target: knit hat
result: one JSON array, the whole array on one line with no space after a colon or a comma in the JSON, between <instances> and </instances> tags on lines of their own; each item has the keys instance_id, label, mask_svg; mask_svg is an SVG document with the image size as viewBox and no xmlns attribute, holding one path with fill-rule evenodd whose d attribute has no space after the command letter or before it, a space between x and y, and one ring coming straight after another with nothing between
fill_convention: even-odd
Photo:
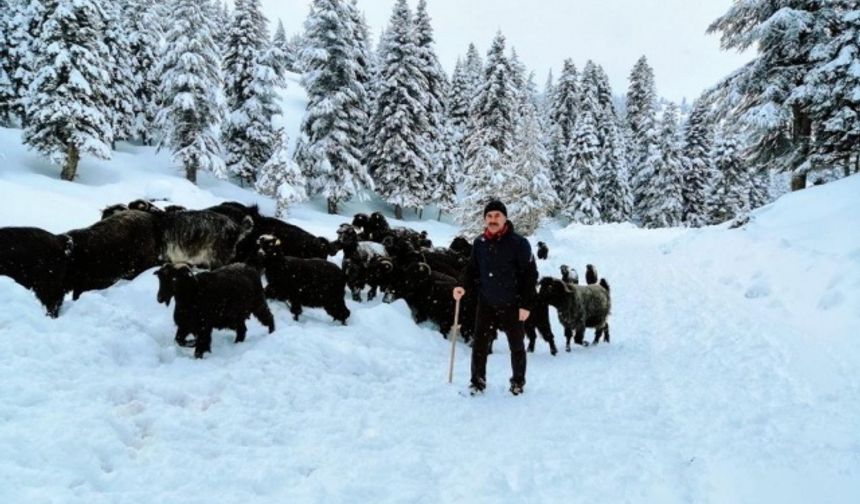
<instances>
[{"instance_id":1,"label":"knit hat","mask_svg":"<svg viewBox=\"0 0 860 504\"><path fill-rule=\"evenodd\" d=\"M486 205L483 214L485 218L488 212L494 211L498 211L507 217L507 210L505 205L501 201L497 200L493 200Z\"/></svg>"}]
</instances>

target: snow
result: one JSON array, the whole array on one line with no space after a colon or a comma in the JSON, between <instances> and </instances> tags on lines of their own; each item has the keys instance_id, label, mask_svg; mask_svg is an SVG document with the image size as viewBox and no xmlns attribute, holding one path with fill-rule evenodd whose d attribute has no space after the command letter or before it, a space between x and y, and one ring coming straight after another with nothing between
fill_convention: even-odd
<instances>
[{"instance_id":1,"label":"snow","mask_svg":"<svg viewBox=\"0 0 860 504\"><path fill-rule=\"evenodd\" d=\"M860 235L858 230L860 176L855 176L788 195L754 213L746 226L643 230L627 224L544 226L529 240L548 243L550 259L538 262L542 273L555 275L565 262L582 273L593 262L614 293L610 343L551 356L542 340L529 356L526 394L513 398L506 390L510 370L506 343L498 340L488 366L489 390L482 398L461 398L469 373L469 348L458 343L453 386L446 383L450 346L431 325L415 326L404 303L346 302L352 313L347 326L336 324L320 309L308 309L296 323L283 303L270 302L278 329L271 335L253 319L245 343L234 345L230 331L215 331L212 352L201 361L173 343L172 310L155 303L157 279L150 273L65 303L57 320L48 319L32 294L5 277L0 277L0 398L0 502L344 502L856 502L860 493L860 346ZM19 130L0 129L0 226L35 225L57 232L94 223L102 206L141 197L162 198L197 209L228 199L259 203L266 214L274 212L274 202L200 172L199 187L184 181L166 152L121 143L110 162L84 157L76 183L62 182L52 166L21 146ZM344 215L325 215L325 201L315 199L291 209L289 221L331 239L353 212L386 209L379 200L343 204ZM409 222L391 222L428 230L435 244L446 245L458 230L448 223L416 219L407 211ZM563 333L554 319L556 338Z\"/></svg>"}]
</instances>

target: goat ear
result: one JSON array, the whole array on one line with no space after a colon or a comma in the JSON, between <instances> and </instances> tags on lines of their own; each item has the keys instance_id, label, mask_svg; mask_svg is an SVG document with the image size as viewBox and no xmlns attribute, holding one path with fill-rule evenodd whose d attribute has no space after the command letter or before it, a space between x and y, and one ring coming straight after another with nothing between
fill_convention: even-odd
<instances>
[{"instance_id":1,"label":"goat ear","mask_svg":"<svg viewBox=\"0 0 860 504\"><path fill-rule=\"evenodd\" d=\"M280 239L276 239L274 244L276 245L274 246L280 247L281 245L281 241Z\"/></svg>"},{"instance_id":2,"label":"goat ear","mask_svg":"<svg viewBox=\"0 0 860 504\"><path fill-rule=\"evenodd\" d=\"M429 265L423 262L419 263L419 271L424 277L430 276L432 271Z\"/></svg>"}]
</instances>

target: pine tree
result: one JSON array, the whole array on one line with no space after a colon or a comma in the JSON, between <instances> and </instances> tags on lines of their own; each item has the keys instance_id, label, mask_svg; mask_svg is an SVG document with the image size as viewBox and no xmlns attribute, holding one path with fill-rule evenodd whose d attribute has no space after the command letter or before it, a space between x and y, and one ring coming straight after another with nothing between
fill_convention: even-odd
<instances>
[{"instance_id":1,"label":"pine tree","mask_svg":"<svg viewBox=\"0 0 860 504\"><path fill-rule=\"evenodd\" d=\"M21 0L14 4L9 39L11 67L15 69L10 77L15 96L13 108L15 115L21 118L24 127L28 119L26 109L28 105L30 85L38 68L35 59L37 55L41 26L47 16L46 2L39 0Z\"/></svg>"},{"instance_id":2,"label":"pine tree","mask_svg":"<svg viewBox=\"0 0 860 504\"><path fill-rule=\"evenodd\" d=\"M128 3L129 53L132 77L133 113L131 136L139 139L145 145L151 145L154 137L155 119L158 107L157 101L160 76L156 73L161 36L158 27L153 0L138 0Z\"/></svg>"},{"instance_id":3,"label":"pine tree","mask_svg":"<svg viewBox=\"0 0 860 504\"><path fill-rule=\"evenodd\" d=\"M219 51L212 34L213 19L209 18L209 9L196 0L175 0L172 6L173 25L166 35L165 51L160 60L159 73L162 79L159 87L160 102L165 105L158 113L157 120L164 134L159 146L168 146L172 151L174 160L182 164L185 170L187 179L196 184L198 169L202 168L223 179L228 177L221 154L216 130L225 114Z\"/></svg>"},{"instance_id":4,"label":"pine tree","mask_svg":"<svg viewBox=\"0 0 860 504\"><path fill-rule=\"evenodd\" d=\"M273 197L276 201L276 215L281 218L286 218L289 206L307 200L307 181L298 166L292 162L288 154L288 138L283 129L277 129L275 133L275 142L272 156L262 167L255 186L260 193Z\"/></svg>"},{"instance_id":5,"label":"pine tree","mask_svg":"<svg viewBox=\"0 0 860 504\"><path fill-rule=\"evenodd\" d=\"M474 44L470 43L467 50L466 57L464 61L464 69L467 79L470 83L470 90L468 94L470 101L476 97L482 84L484 72L484 65L481 57Z\"/></svg>"},{"instance_id":6,"label":"pine tree","mask_svg":"<svg viewBox=\"0 0 860 504\"><path fill-rule=\"evenodd\" d=\"M660 149L657 143L656 108L656 91L653 71L643 55L634 66L629 77L630 83L627 95L627 112L628 126L631 131L631 157L633 161L631 165L631 178L634 203L634 213L641 218L645 209L642 202L648 191L649 182L655 151Z\"/></svg>"},{"instance_id":7,"label":"pine tree","mask_svg":"<svg viewBox=\"0 0 860 504\"><path fill-rule=\"evenodd\" d=\"M600 154L595 115L598 107L596 89L591 82L585 81L582 88L581 107L565 157L565 164L570 174L565 186L569 189L562 194L562 214L575 222L586 224L594 224L602 222L598 181L600 165Z\"/></svg>"},{"instance_id":8,"label":"pine tree","mask_svg":"<svg viewBox=\"0 0 860 504\"><path fill-rule=\"evenodd\" d=\"M289 70L289 66L287 60L286 50L288 43L285 30L281 19L278 19L278 23L275 31L272 37L271 46L279 50L279 56L275 62L275 69L279 77L283 77L285 72Z\"/></svg>"},{"instance_id":9,"label":"pine tree","mask_svg":"<svg viewBox=\"0 0 860 504\"><path fill-rule=\"evenodd\" d=\"M433 32L426 6L426 0L419 0L416 12L414 28L416 36L416 54L422 81L426 87L424 91L424 105L427 122L427 129L424 134L427 147L430 155L429 174L423 197L427 201L432 201L441 207L449 210L453 207L454 197L453 177L455 159L452 153L450 130L447 115L447 101L449 86L446 77L435 53Z\"/></svg>"},{"instance_id":10,"label":"pine tree","mask_svg":"<svg viewBox=\"0 0 860 504\"><path fill-rule=\"evenodd\" d=\"M625 222L632 219L633 209L633 198L629 183L629 176L626 156L627 147L617 122L613 125L608 125L605 130L606 146L603 153L603 162L599 175L600 199L601 216L605 222Z\"/></svg>"},{"instance_id":11,"label":"pine tree","mask_svg":"<svg viewBox=\"0 0 860 504\"><path fill-rule=\"evenodd\" d=\"M260 0L237 0L228 39L223 68L225 73L225 94L229 111L228 120L223 132L223 139L227 154L227 166L229 173L238 177L243 183L252 184L256 179L258 171L271 156L274 142L272 127L272 117L280 112L274 87L283 84L276 70L276 57L270 51L266 26L267 22L261 10Z\"/></svg>"},{"instance_id":12,"label":"pine tree","mask_svg":"<svg viewBox=\"0 0 860 504\"><path fill-rule=\"evenodd\" d=\"M515 146L511 160L512 172L515 176L506 186L512 193L499 195L508 203L508 214L516 224L518 232L525 235L532 234L537 228L541 219L554 211L560 203L550 180L548 156L546 152L542 129L538 117L534 87L533 75L529 76L523 93L515 133Z\"/></svg>"},{"instance_id":13,"label":"pine tree","mask_svg":"<svg viewBox=\"0 0 860 504\"><path fill-rule=\"evenodd\" d=\"M358 7L356 0L352 0L348 6L351 24L354 33L353 42L356 55L356 79L365 90L364 99L359 103L363 116L368 119L364 123L352 125L354 134L359 136L360 140L359 149L362 155L363 162L367 167L369 163L367 158L373 138L374 133L369 127L368 122L372 117L375 106L375 96L372 90L373 86L373 80L377 66L375 54L371 51L369 29L363 13Z\"/></svg>"},{"instance_id":14,"label":"pine tree","mask_svg":"<svg viewBox=\"0 0 860 504\"><path fill-rule=\"evenodd\" d=\"M104 6L105 21L102 39L108 50L108 70L110 74L109 93L107 100L113 136L112 148L115 147L115 141L129 139L132 135L135 103L134 86L135 77L133 71L129 38L129 32L122 12L117 4L109 2Z\"/></svg>"},{"instance_id":15,"label":"pine tree","mask_svg":"<svg viewBox=\"0 0 860 504\"><path fill-rule=\"evenodd\" d=\"M719 137L715 143L713 155L717 174L714 194L715 198L715 203L712 207L714 223L719 223L741 216L749 210L749 198L751 190L751 180L748 172L742 160L740 140L734 135L725 133Z\"/></svg>"},{"instance_id":16,"label":"pine tree","mask_svg":"<svg viewBox=\"0 0 860 504\"><path fill-rule=\"evenodd\" d=\"M513 81L513 70L505 54L505 37L498 31L487 54L487 61L481 86L473 102L471 113L475 121L476 128L485 131L485 138L489 145L497 151L502 158L508 157L511 153L518 94Z\"/></svg>"},{"instance_id":17,"label":"pine tree","mask_svg":"<svg viewBox=\"0 0 860 504\"><path fill-rule=\"evenodd\" d=\"M571 59L566 59L563 68L551 100L552 104L549 119L550 138L549 147L550 164L554 187L563 202L569 201L568 194L571 190L569 185L571 180L570 166L566 161L568 147L571 143L579 107L580 94L577 70Z\"/></svg>"},{"instance_id":18,"label":"pine tree","mask_svg":"<svg viewBox=\"0 0 860 504\"><path fill-rule=\"evenodd\" d=\"M452 74L448 100L448 114L452 131L451 143L453 148L454 162L458 169L455 178L457 182L461 180L463 172L460 168L464 161L464 141L469 127L471 98L468 94L470 88L467 74L460 59L458 58Z\"/></svg>"},{"instance_id":19,"label":"pine tree","mask_svg":"<svg viewBox=\"0 0 860 504\"><path fill-rule=\"evenodd\" d=\"M820 0L751 0L734 3L725 14L713 22L708 29L708 33L721 32L721 44L724 49L746 50L751 47L757 47L757 57L729 76L721 85L723 107L731 111L731 121L746 127L751 136L752 161L762 169L792 172L792 190L805 188L807 173L815 168L810 161L810 147L813 134L813 123L810 113L808 97L804 95L801 84L813 66L810 54L814 46L827 36L821 13L831 3Z\"/></svg>"},{"instance_id":20,"label":"pine tree","mask_svg":"<svg viewBox=\"0 0 860 504\"><path fill-rule=\"evenodd\" d=\"M661 122L660 141L660 160L654 164L653 173L644 202L645 211L642 217L643 226L651 228L680 226L682 219L683 208L682 199L682 181L683 161L681 149L681 140L678 131L678 107L673 103L669 103L665 108Z\"/></svg>"},{"instance_id":21,"label":"pine tree","mask_svg":"<svg viewBox=\"0 0 860 504\"><path fill-rule=\"evenodd\" d=\"M425 106L427 88L421 69L422 62L418 57L416 34L412 27L411 14L405 0L399 0L395 5L390 22L380 49L380 71L377 82L376 108L371 127L375 137L369 152L370 165L376 182L377 192L390 204L394 206L396 218L402 218L402 208L420 209L426 203L428 180L431 175L431 161L432 151L428 149L426 131L430 128Z\"/></svg>"},{"instance_id":22,"label":"pine tree","mask_svg":"<svg viewBox=\"0 0 860 504\"><path fill-rule=\"evenodd\" d=\"M358 58L353 41L354 29L348 6L343 2L335 0L314 0L310 13L305 22L305 33L300 62L305 72L302 81L308 95L307 111L302 123L295 159L309 180L309 193L321 194L326 198L329 213L336 214L338 203L353 197L365 200L367 191L373 189L373 184L362 161L362 126L368 122L365 110L367 97L358 75L359 69Z\"/></svg>"},{"instance_id":23,"label":"pine tree","mask_svg":"<svg viewBox=\"0 0 860 504\"><path fill-rule=\"evenodd\" d=\"M819 166L843 165L845 174L851 173L848 167L852 155L860 162L860 115L860 7L855 0L833 0L827 18L828 35L811 50L814 68L805 76L806 88L811 105L811 114L818 125L815 136L815 151Z\"/></svg>"},{"instance_id":24,"label":"pine tree","mask_svg":"<svg viewBox=\"0 0 860 504\"><path fill-rule=\"evenodd\" d=\"M11 126L14 113L15 90L12 84L12 75L15 70L11 56L12 48L11 43L12 17L13 12L12 7L7 0L0 0L0 126L7 127Z\"/></svg>"},{"instance_id":25,"label":"pine tree","mask_svg":"<svg viewBox=\"0 0 860 504\"><path fill-rule=\"evenodd\" d=\"M760 207L766 204L770 201L769 188L771 184L771 177L769 172L761 170L751 172L750 178L749 209L752 210Z\"/></svg>"},{"instance_id":26,"label":"pine tree","mask_svg":"<svg viewBox=\"0 0 860 504\"><path fill-rule=\"evenodd\" d=\"M682 220L689 227L699 227L708 224L710 211L708 205L710 193L712 189L714 169L711 153L713 146L712 134L706 102L702 99L697 99L694 103L688 120L684 142L683 155L684 161L682 193L683 211Z\"/></svg>"},{"instance_id":27,"label":"pine tree","mask_svg":"<svg viewBox=\"0 0 860 504\"><path fill-rule=\"evenodd\" d=\"M96 0L50 0L44 7L48 14L41 26L38 38L35 42L34 68L38 68L30 84L26 109L27 121L23 137L24 143L55 163L63 165L61 179L74 180L81 154L89 154L105 159L110 157L109 145L112 139L108 102L109 92L106 85L109 81L108 49L100 39L100 31L103 26L102 9Z\"/></svg>"}]
</instances>

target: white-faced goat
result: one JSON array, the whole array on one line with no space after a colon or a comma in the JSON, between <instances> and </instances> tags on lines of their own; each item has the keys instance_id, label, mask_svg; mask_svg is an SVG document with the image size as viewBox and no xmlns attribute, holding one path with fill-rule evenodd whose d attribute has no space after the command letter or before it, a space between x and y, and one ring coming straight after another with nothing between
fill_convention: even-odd
<instances>
[{"instance_id":1,"label":"white-faced goat","mask_svg":"<svg viewBox=\"0 0 860 504\"><path fill-rule=\"evenodd\" d=\"M258 253L268 283L265 290L267 297L288 302L295 321L302 312L302 307L322 307L331 316L345 325L350 312L344 301L344 293L346 281L345 275L337 265L324 259L313 258L309 259L283 256L281 240L271 235L263 235L258 240Z\"/></svg>"},{"instance_id":2,"label":"white-faced goat","mask_svg":"<svg viewBox=\"0 0 860 504\"><path fill-rule=\"evenodd\" d=\"M159 278L158 302L168 305L175 297L174 320L177 326L175 341L180 346L195 346L195 358L202 358L206 352L211 352L211 336L213 329L233 329L236 333L235 344L244 341L247 331L245 322L252 314L272 333L275 329L274 319L267 305L259 273L256 269L241 263L236 263L210 271L206 271L195 274L188 264L166 264L154 273ZM191 342L186 340L188 335L194 335L195 339Z\"/></svg>"}]
</instances>

